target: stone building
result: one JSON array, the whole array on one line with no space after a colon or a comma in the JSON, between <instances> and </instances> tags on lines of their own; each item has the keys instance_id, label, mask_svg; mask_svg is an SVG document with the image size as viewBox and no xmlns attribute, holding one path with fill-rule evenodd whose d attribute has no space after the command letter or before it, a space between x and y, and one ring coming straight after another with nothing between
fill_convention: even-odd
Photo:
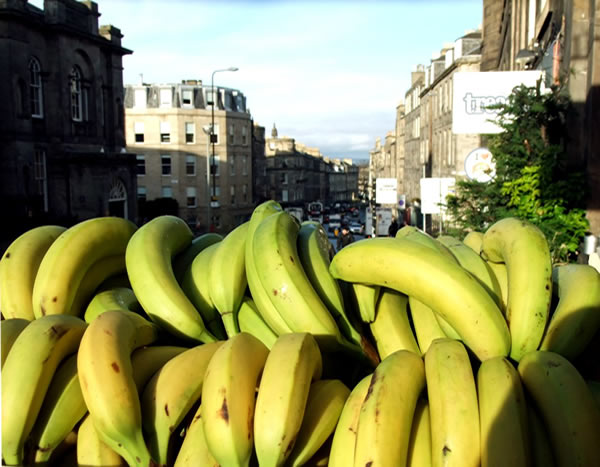
<instances>
[{"instance_id":1,"label":"stone building","mask_svg":"<svg viewBox=\"0 0 600 467\"><path fill-rule=\"evenodd\" d=\"M4 234L12 236L34 225L45 223L58 223L66 225L88 218L110 214L136 220L136 194L135 156L125 151L122 67L122 56L132 52L121 45L122 34L116 26L98 26L99 10L94 1L45 0L43 10L23 0L2 0L0 4L0 128L0 187Z\"/></svg>"},{"instance_id":2,"label":"stone building","mask_svg":"<svg viewBox=\"0 0 600 467\"><path fill-rule=\"evenodd\" d=\"M138 199L142 203L161 198L170 198L176 200L178 207L178 215L200 231L214 230L227 233L249 217L253 209L252 170L253 122L247 109L245 96L238 90L215 86L214 131L216 138L214 145L214 165L212 161L213 149L210 139L210 129L213 117L211 88L203 85L200 80L185 80L178 84L149 84L127 85L125 89L126 140L128 150L136 154L138 170Z\"/></svg>"}]
</instances>

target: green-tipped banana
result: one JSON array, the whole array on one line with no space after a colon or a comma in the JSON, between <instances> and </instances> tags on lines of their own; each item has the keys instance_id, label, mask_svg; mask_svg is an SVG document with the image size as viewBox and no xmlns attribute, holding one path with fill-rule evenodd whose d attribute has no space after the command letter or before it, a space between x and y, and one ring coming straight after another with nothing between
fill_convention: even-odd
<instances>
[{"instance_id":1,"label":"green-tipped banana","mask_svg":"<svg viewBox=\"0 0 600 467\"><path fill-rule=\"evenodd\" d=\"M380 292L380 286L367 285L358 283L352 283L351 285L355 297L355 301L358 312L363 322L370 324L375 320L376 312L375 311Z\"/></svg>"},{"instance_id":2,"label":"green-tipped banana","mask_svg":"<svg viewBox=\"0 0 600 467\"><path fill-rule=\"evenodd\" d=\"M541 342L548 318L552 294L552 266L548 243L543 233L539 228L527 221L515 218L505 218L491 225L483 237L481 255L486 260L506 264L508 279L508 300L506 314L512 341L510 356L513 360L519 361L523 355L538 348Z\"/></svg>"},{"instance_id":3,"label":"green-tipped banana","mask_svg":"<svg viewBox=\"0 0 600 467\"><path fill-rule=\"evenodd\" d=\"M479 255L481 251L481 247L483 239L483 232L472 231L467 234L463 240L463 243L470 248L477 254Z\"/></svg>"},{"instance_id":4,"label":"green-tipped banana","mask_svg":"<svg viewBox=\"0 0 600 467\"><path fill-rule=\"evenodd\" d=\"M156 345L139 348L133 351L131 355L131 362L132 366L134 383L139 394L141 395L147 383L160 368L170 360L188 349L187 347L162 345Z\"/></svg>"},{"instance_id":5,"label":"green-tipped banana","mask_svg":"<svg viewBox=\"0 0 600 467\"><path fill-rule=\"evenodd\" d=\"M226 341L215 353L206 370L202 392L201 414L206 441L213 456L222 466L249 466L254 447L253 423L256 391L269 351L265 345L249 333L239 333Z\"/></svg>"},{"instance_id":6,"label":"green-tipped banana","mask_svg":"<svg viewBox=\"0 0 600 467\"><path fill-rule=\"evenodd\" d=\"M0 261L0 288L2 292L0 296L0 310L5 319L20 318L32 321L35 317L33 307L32 294L36 276L43 257L51 245L66 229L60 226L48 225L30 229L15 239L7 248Z\"/></svg>"},{"instance_id":7,"label":"green-tipped banana","mask_svg":"<svg viewBox=\"0 0 600 467\"><path fill-rule=\"evenodd\" d=\"M125 310L135 312L140 312L140 305L134 293L130 288L121 287L102 291L93 296L84 313L84 320L89 323L99 315L106 311L113 310Z\"/></svg>"},{"instance_id":8,"label":"green-tipped banana","mask_svg":"<svg viewBox=\"0 0 600 467\"><path fill-rule=\"evenodd\" d=\"M418 355L422 355L410 325L408 318L407 310L408 298L403 294L391 289L385 288L381 288L379 299L376 308L376 318L370 325L371 332L375 340L375 342L381 361L389 355L398 350L408 350Z\"/></svg>"},{"instance_id":9,"label":"green-tipped banana","mask_svg":"<svg viewBox=\"0 0 600 467\"><path fill-rule=\"evenodd\" d=\"M24 456L24 444L31 432L56 369L63 359L77 350L87 325L82 319L68 315L49 315L32 321L17 337L6 359L2 372L2 454L6 465L22 465Z\"/></svg>"},{"instance_id":10,"label":"green-tipped banana","mask_svg":"<svg viewBox=\"0 0 600 467\"><path fill-rule=\"evenodd\" d=\"M254 259L253 247L254 243L254 235L258 227L263 220L271 215L282 212L281 205L272 199L261 204L255 208L252 214L247 235L245 256L246 264L246 275L250 292L259 312L265 321L269 326L277 335L292 332L291 328L288 325L270 300L268 292L263 286L259 278Z\"/></svg>"},{"instance_id":11,"label":"green-tipped banana","mask_svg":"<svg viewBox=\"0 0 600 467\"><path fill-rule=\"evenodd\" d=\"M283 464L290 455L302 423L311 382L320 379L322 372L322 362L321 353L314 337L308 333L290 333L280 336L268 355L259 386L255 409L254 430L255 448L259 464L265 467L275 467Z\"/></svg>"},{"instance_id":12,"label":"green-tipped banana","mask_svg":"<svg viewBox=\"0 0 600 467\"><path fill-rule=\"evenodd\" d=\"M231 231L218 245L210 261L208 277L209 281L209 291L212 302L220 315L229 338L239 333L239 325L236 317L247 287L247 281L245 267L245 246L249 224L249 222L245 222Z\"/></svg>"},{"instance_id":13,"label":"green-tipped banana","mask_svg":"<svg viewBox=\"0 0 600 467\"><path fill-rule=\"evenodd\" d=\"M238 313L238 319L240 327L240 331L248 333L259 339L268 349L271 349L278 337L270 327L266 323L260 314L253 300L248 297L244 297Z\"/></svg>"},{"instance_id":14,"label":"green-tipped banana","mask_svg":"<svg viewBox=\"0 0 600 467\"><path fill-rule=\"evenodd\" d=\"M201 415L201 405L197 410L193 419L186 431L185 436L174 463L174 467L196 467L200 466L207 467L221 467L212 454L207 446Z\"/></svg>"},{"instance_id":15,"label":"green-tipped banana","mask_svg":"<svg viewBox=\"0 0 600 467\"><path fill-rule=\"evenodd\" d=\"M431 453L431 429L429 404L425 398L422 397L418 400L413 417L413 421L410 438L407 459L406 467L430 467L432 464Z\"/></svg>"},{"instance_id":16,"label":"green-tipped banana","mask_svg":"<svg viewBox=\"0 0 600 467\"><path fill-rule=\"evenodd\" d=\"M540 350L548 350L558 353L571 360L577 357L588 345L600 327L600 275L596 269L591 266L582 264L569 264L553 267L553 289L558 296L558 303L552 315L540 346Z\"/></svg>"},{"instance_id":17,"label":"green-tipped banana","mask_svg":"<svg viewBox=\"0 0 600 467\"><path fill-rule=\"evenodd\" d=\"M331 379L315 381L311 385L301 427L293 449L286 464L294 467L305 465L317 452L335 430L345 403L350 393L350 389L340 380Z\"/></svg>"},{"instance_id":18,"label":"green-tipped banana","mask_svg":"<svg viewBox=\"0 0 600 467\"><path fill-rule=\"evenodd\" d=\"M174 258L172 264L174 274L178 282L181 283L186 272L191 265L196 256L207 247L222 240L223 236L217 233L209 232L194 238L188 247Z\"/></svg>"},{"instance_id":19,"label":"green-tipped banana","mask_svg":"<svg viewBox=\"0 0 600 467\"><path fill-rule=\"evenodd\" d=\"M8 318L0 321L0 334L1 356L1 367L3 367L9 352L17 338L30 322L31 321L23 318Z\"/></svg>"},{"instance_id":20,"label":"green-tipped banana","mask_svg":"<svg viewBox=\"0 0 600 467\"><path fill-rule=\"evenodd\" d=\"M165 215L155 218L142 226L132 237L127 247L126 254L127 272L135 295L150 318L168 332L181 338L198 342L213 342L217 339L206 328L201 316L187 297L177 282L172 269L172 258L190 245L193 235L188 225L178 217Z\"/></svg>"},{"instance_id":21,"label":"green-tipped banana","mask_svg":"<svg viewBox=\"0 0 600 467\"><path fill-rule=\"evenodd\" d=\"M580 373L567 359L556 353L548 351L533 351L523 356L518 365L518 372L527 391L531 396L549 433L557 467L579 467L600 465L600 452L597 447L600 436L600 411L589 388Z\"/></svg>"},{"instance_id":22,"label":"green-tipped banana","mask_svg":"<svg viewBox=\"0 0 600 467\"><path fill-rule=\"evenodd\" d=\"M79 426L77 440L77 462L79 466L110 467L117 467L126 466L124 459L105 443L100 438L93 424L91 417L88 414Z\"/></svg>"},{"instance_id":23,"label":"green-tipped banana","mask_svg":"<svg viewBox=\"0 0 600 467\"><path fill-rule=\"evenodd\" d=\"M63 232L49 247L40 264L34 283L32 298L34 315L38 318L45 315L56 314L79 314L83 311L78 307L73 307L74 300L83 278L93 265L98 261L107 257L123 254L131 237L138 228L131 222L119 217L98 217L81 222Z\"/></svg>"},{"instance_id":24,"label":"green-tipped banana","mask_svg":"<svg viewBox=\"0 0 600 467\"><path fill-rule=\"evenodd\" d=\"M369 389L361 408L358 424L354 467L373 465L390 466L406 465L411 430L416 404L425 385L425 370L422 358L414 353L406 350L398 350L381 361L372 376Z\"/></svg>"},{"instance_id":25,"label":"green-tipped banana","mask_svg":"<svg viewBox=\"0 0 600 467\"><path fill-rule=\"evenodd\" d=\"M465 343L482 361L490 357L507 355L510 349L510 336L507 325L502 314L494 301L476 279L456 263L449 260L437 252L416 242L402 238L372 238L350 244L339 252L332 261L330 269L334 277L345 281L379 285L394 289L419 300L439 314L458 332Z\"/></svg>"},{"instance_id":26,"label":"green-tipped banana","mask_svg":"<svg viewBox=\"0 0 600 467\"><path fill-rule=\"evenodd\" d=\"M168 449L171 434L199 399L202 393L205 372L211 359L222 344L220 341L197 346L183 352L172 358L157 371L145 387L141 398L142 420L147 442L153 459L161 465L167 465L173 462Z\"/></svg>"},{"instance_id":27,"label":"green-tipped banana","mask_svg":"<svg viewBox=\"0 0 600 467\"><path fill-rule=\"evenodd\" d=\"M77 355L73 354L69 357L58 367L50 385L47 393L31 434L31 439L35 448L34 460L36 464L48 462L55 449L75 427L78 422L87 414L87 408L81 390L77 372Z\"/></svg>"},{"instance_id":28,"label":"green-tipped banana","mask_svg":"<svg viewBox=\"0 0 600 467\"><path fill-rule=\"evenodd\" d=\"M432 343L435 339L448 337L440 325L435 312L429 307L413 297L408 297L408 301L410 309L412 321L417 341L422 355L426 353Z\"/></svg>"}]
</instances>

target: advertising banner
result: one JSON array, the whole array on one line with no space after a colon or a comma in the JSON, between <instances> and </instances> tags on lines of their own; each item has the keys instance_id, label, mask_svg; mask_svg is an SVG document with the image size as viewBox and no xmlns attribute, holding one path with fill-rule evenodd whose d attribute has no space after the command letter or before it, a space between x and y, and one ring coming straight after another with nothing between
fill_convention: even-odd
<instances>
[{"instance_id":1,"label":"advertising banner","mask_svg":"<svg viewBox=\"0 0 600 467\"><path fill-rule=\"evenodd\" d=\"M377 204L391 204L396 205L398 200L397 195L397 178L377 178L376 181L376 200L375 200Z\"/></svg>"},{"instance_id":2,"label":"advertising banner","mask_svg":"<svg viewBox=\"0 0 600 467\"><path fill-rule=\"evenodd\" d=\"M421 198L421 212L424 214L440 214L442 211L441 203L445 203L447 195L454 193L455 182L455 178L420 178Z\"/></svg>"}]
</instances>

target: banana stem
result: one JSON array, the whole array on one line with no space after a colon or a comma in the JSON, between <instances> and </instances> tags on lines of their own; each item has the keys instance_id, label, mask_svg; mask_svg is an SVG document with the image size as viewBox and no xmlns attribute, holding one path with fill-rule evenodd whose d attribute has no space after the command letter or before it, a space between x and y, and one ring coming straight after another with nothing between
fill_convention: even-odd
<instances>
[{"instance_id":1,"label":"banana stem","mask_svg":"<svg viewBox=\"0 0 600 467\"><path fill-rule=\"evenodd\" d=\"M230 338L240 333L239 325L237 318L237 313L231 312L226 312L221 314L221 319L222 319L226 334Z\"/></svg>"}]
</instances>

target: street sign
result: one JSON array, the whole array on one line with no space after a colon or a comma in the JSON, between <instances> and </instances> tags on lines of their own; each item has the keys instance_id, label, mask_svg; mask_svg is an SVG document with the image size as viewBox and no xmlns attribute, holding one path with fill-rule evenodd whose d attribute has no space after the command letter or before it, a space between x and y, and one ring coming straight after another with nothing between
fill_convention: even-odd
<instances>
[{"instance_id":1,"label":"street sign","mask_svg":"<svg viewBox=\"0 0 600 467\"><path fill-rule=\"evenodd\" d=\"M445 203L447 195L454 193L455 178L420 178L421 196L421 213L426 214L439 214L443 211L441 204Z\"/></svg>"},{"instance_id":2,"label":"street sign","mask_svg":"<svg viewBox=\"0 0 600 467\"><path fill-rule=\"evenodd\" d=\"M398 208L401 209L405 209L406 207L406 196L405 194L402 194L398 195Z\"/></svg>"},{"instance_id":3,"label":"street sign","mask_svg":"<svg viewBox=\"0 0 600 467\"><path fill-rule=\"evenodd\" d=\"M397 202L397 178L376 178L376 204L391 204L395 205Z\"/></svg>"}]
</instances>

